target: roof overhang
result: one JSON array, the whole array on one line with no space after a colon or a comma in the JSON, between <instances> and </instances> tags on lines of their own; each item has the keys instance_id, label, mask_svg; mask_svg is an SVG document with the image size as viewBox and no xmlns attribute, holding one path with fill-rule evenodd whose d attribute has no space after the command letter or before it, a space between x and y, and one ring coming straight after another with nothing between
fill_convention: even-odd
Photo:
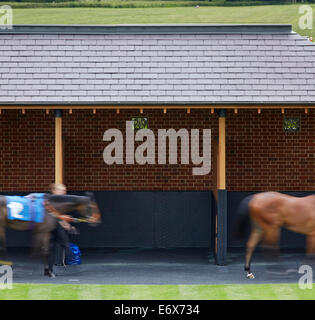
<instances>
[{"instance_id":1,"label":"roof overhang","mask_svg":"<svg viewBox=\"0 0 315 320\"><path fill-rule=\"evenodd\" d=\"M292 32L292 25L288 24L147 24L143 25L139 24L120 24L118 25L13 25L11 29L0 29L0 34L267 34L286 34Z\"/></svg>"},{"instance_id":2,"label":"roof overhang","mask_svg":"<svg viewBox=\"0 0 315 320\"><path fill-rule=\"evenodd\" d=\"M168 102L158 103L154 102L150 103L137 102L129 103L71 103L66 104L62 103L36 103L32 104L26 103L4 104L0 104L0 110L14 110L18 109L25 110L36 110L59 109L72 110L79 109L108 109L106 110L115 109L113 110L120 109L211 109L209 110L218 109L294 109L315 109L315 102L295 103L286 102L268 103L241 103L243 102L227 103L222 102L216 103L201 103L195 102L166 103Z\"/></svg>"}]
</instances>

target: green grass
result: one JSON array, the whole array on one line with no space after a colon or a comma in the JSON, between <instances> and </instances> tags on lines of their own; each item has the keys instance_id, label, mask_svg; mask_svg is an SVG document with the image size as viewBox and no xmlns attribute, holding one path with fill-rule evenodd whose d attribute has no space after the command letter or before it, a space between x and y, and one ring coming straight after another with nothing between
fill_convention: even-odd
<instances>
[{"instance_id":1,"label":"green grass","mask_svg":"<svg viewBox=\"0 0 315 320\"><path fill-rule=\"evenodd\" d=\"M314 39L315 23L312 31L308 30L300 30L298 26L299 16L299 5L273 5L269 6L231 7L201 7L197 8L191 7L163 8L63 8L13 9L13 23L16 24L149 24L147 23L156 24L166 23L170 24L181 23L221 23L244 24L258 23L275 24L292 24L295 31L303 35L312 35ZM313 12L315 12L315 4L312 4Z\"/></svg>"},{"instance_id":2,"label":"green grass","mask_svg":"<svg viewBox=\"0 0 315 320\"><path fill-rule=\"evenodd\" d=\"M278 0L242 0L238 1L218 0L146 0L56 0L52 1L30 0L25 0L17 2L15 1L9 0L8 4L13 8L62 8L85 7L108 8L144 8L149 7L153 8L160 7L177 7L194 6L198 4L200 6L248 6L265 5L284 4L285 0L282 3Z\"/></svg>"},{"instance_id":3,"label":"green grass","mask_svg":"<svg viewBox=\"0 0 315 320\"><path fill-rule=\"evenodd\" d=\"M12 289L4 289L0 290L0 300L100 300L198 300L315 300L315 289L300 289L297 284L257 284L235 285L78 285L68 284L64 285L54 284L14 284Z\"/></svg>"}]
</instances>

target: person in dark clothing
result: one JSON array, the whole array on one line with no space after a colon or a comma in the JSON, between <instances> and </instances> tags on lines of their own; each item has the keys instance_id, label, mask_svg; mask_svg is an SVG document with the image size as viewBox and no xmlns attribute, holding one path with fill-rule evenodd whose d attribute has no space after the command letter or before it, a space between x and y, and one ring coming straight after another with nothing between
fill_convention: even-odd
<instances>
[{"instance_id":1,"label":"person in dark clothing","mask_svg":"<svg viewBox=\"0 0 315 320\"><path fill-rule=\"evenodd\" d=\"M49 253L50 251L49 260L49 269L52 270L54 263L58 264L65 265L64 260L64 255L66 255L70 254L69 243L69 237L65 229L62 227L60 223L57 223L56 227L52 233L51 232L50 244ZM57 255L58 252L58 257Z\"/></svg>"},{"instance_id":2,"label":"person in dark clothing","mask_svg":"<svg viewBox=\"0 0 315 320\"><path fill-rule=\"evenodd\" d=\"M53 270L53 266L55 263L58 250L59 248L59 259L57 260L62 260L62 262L57 263L65 266L65 256L70 254L70 244L69 237L68 233L76 233L76 229L69 223L63 220L58 220L56 226L55 230L51 234L49 252L50 252L49 259L49 270ZM50 189L52 194L57 195L62 195L66 194L66 186L62 184L52 184Z\"/></svg>"}]
</instances>

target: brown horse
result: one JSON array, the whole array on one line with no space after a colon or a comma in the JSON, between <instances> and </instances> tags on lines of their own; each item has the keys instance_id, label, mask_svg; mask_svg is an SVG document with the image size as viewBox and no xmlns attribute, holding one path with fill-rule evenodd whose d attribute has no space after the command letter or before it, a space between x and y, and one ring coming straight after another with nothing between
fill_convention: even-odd
<instances>
[{"instance_id":1,"label":"brown horse","mask_svg":"<svg viewBox=\"0 0 315 320\"><path fill-rule=\"evenodd\" d=\"M249 216L251 225L250 235L246 245L245 268L248 278L253 279L254 276L250 269L251 259L256 246L262 241L264 247L268 249L279 250L280 232L282 227L295 232L306 235L307 238L306 249L307 256L311 256L315 254L315 195L303 197L296 197L283 194L276 192L263 192L248 197L243 200L239 208L237 226L237 230L239 234L244 233L244 229Z\"/></svg>"},{"instance_id":2,"label":"brown horse","mask_svg":"<svg viewBox=\"0 0 315 320\"><path fill-rule=\"evenodd\" d=\"M5 240L6 240L5 231L6 227L21 231L32 230L33 242L33 251L40 253L43 259L45 274L51 277L54 275L49 264L49 254L50 234L56 227L58 219L64 220L69 222L78 220L83 221L67 214L68 213L77 213L81 216L85 217L87 222L92 224L100 222L100 218L101 216L97 204L91 197L71 195L57 195L45 194L44 197L45 205L43 222L39 223L19 220L12 220L8 219L7 205L5 196L0 196L0 253L3 257L6 251L6 247ZM1 263L5 264L6 260Z\"/></svg>"}]
</instances>

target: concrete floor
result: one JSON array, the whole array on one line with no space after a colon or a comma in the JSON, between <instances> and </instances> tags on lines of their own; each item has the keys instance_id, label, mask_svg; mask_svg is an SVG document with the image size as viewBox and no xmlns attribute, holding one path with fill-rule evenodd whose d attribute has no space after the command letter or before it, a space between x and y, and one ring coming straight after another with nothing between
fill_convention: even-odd
<instances>
[{"instance_id":1,"label":"concrete floor","mask_svg":"<svg viewBox=\"0 0 315 320\"><path fill-rule=\"evenodd\" d=\"M55 266L56 278L49 278L43 275L43 267L38 259L31 258L29 249L18 249L8 248L8 259L13 261L13 282L18 283L53 283L64 284L68 283L77 284L210 284L275 283L297 283L302 275L298 273L298 269L301 265L306 264L303 253L282 253L279 261L266 262L262 255L257 252L253 258L252 269L256 278L251 280L247 279L243 270L244 266L244 251L228 252L228 262L226 266L217 266L209 249L187 249L165 250L139 249L96 249L90 250L82 249L82 265L70 265L65 268L61 266Z\"/></svg>"}]
</instances>

